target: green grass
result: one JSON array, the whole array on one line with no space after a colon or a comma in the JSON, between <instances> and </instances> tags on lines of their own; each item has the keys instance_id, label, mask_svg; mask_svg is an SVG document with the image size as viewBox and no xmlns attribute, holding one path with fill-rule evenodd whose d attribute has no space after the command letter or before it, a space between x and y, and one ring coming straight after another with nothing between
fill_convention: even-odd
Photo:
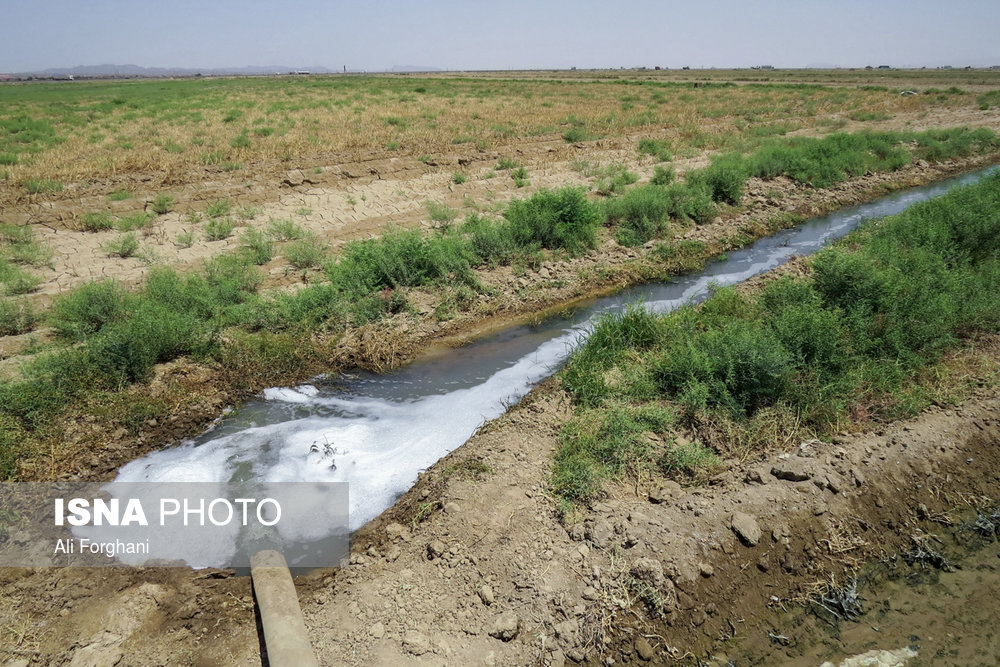
<instances>
[{"instance_id":1,"label":"green grass","mask_svg":"<svg viewBox=\"0 0 1000 667\"><path fill-rule=\"evenodd\" d=\"M42 282L41 278L24 270L20 267L7 261L6 259L0 259L0 293L11 296L28 294L36 291Z\"/></svg>"},{"instance_id":2,"label":"green grass","mask_svg":"<svg viewBox=\"0 0 1000 667\"><path fill-rule=\"evenodd\" d=\"M221 199L210 204L205 210L205 215L212 219L218 218L230 215L231 211L231 205L229 199Z\"/></svg>"},{"instance_id":3,"label":"green grass","mask_svg":"<svg viewBox=\"0 0 1000 667\"><path fill-rule=\"evenodd\" d=\"M444 226L450 225L456 218L459 212L443 203L429 200L424 203L429 216L432 221Z\"/></svg>"},{"instance_id":4,"label":"green grass","mask_svg":"<svg viewBox=\"0 0 1000 667\"><path fill-rule=\"evenodd\" d=\"M155 217L153 214L146 212L138 212L133 214L121 216L116 220L114 225L119 231L126 232L145 229L151 225Z\"/></svg>"},{"instance_id":5,"label":"green grass","mask_svg":"<svg viewBox=\"0 0 1000 667\"><path fill-rule=\"evenodd\" d=\"M126 189L119 189L114 191L110 194L108 196L109 201L123 201L132 198L131 192Z\"/></svg>"},{"instance_id":6,"label":"green grass","mask_svg":"<svg viewBox=\"0 0 1000 667\"><path fill-rule=\"evenodd\" d=\"M294 267L301 270L321 267L327 258L329 250L327 246L308 236L303 233L294 241L283 248L283 254L289 263Z\"/></svg>"},{"instance_id":7,"label":"green grass","mask_svg":"<svg viewBox=\"0 0 1000 667\"><path fill-rule=\"evenodd\" d=\"M592 171L595 178L594 190L599 194L607 196L623 192L627 186L634 184L638 179L638 175L627 170L626 166L619 164L613 164Z\"/></svg>"},{"instance_id":8,"label":"green grass","mask_svg":"<svg viewBox=\"0 0 1000 667\"><path fill-rule=\"evenodd\" d=\"M306 237L306 232L302 227L290 219L272 219L268 221L267 229L267 233L277 241L287 241L296 240Z\"/></svg>"},{"instance_id":9,"label":"green grass","mask_svg":"<svg viewBox=\"0 0 1000 667\"><path fill-rule=\"evenodd\" d=\"M29 301L21 299L0 298L0 335L5 336L18 335L27 333L34 329L40 319L35 309Z\"/></svg>"},{"instance_id":10,"label":"green grass","mask_svg":"<svg viewBox=\"0 0 1000 667\"><path fill-rule=\"evenodd\" d=\"M265 264L272 259L274 250L274 243L271 237L264 232L253 228L247 228L240 237L241 249L243 253L252 264L259 265Z\"/></svg>"},{"instance_id":11,"label":"green grass","mask_svg":"<svg viewBox=\"0 0 1000 667\"><path fill-rule=\"evenodd\" d=\"M206 241L219 241L228 238L232 235L235 226L233 222L230 218L211 218L205 224L203 229Z\"/></svg>"},{"instance_id":12,"label":"green grass","mask_svg":"<svg viewBox=\"0 0 1000 667\"><path fill-rule=\"evenodd\" d=\"M30 241L9 244L3 251L0 257L4 257L12 263L38 267L50 265L54 254L52 248L39 242Z\"/></svg>"},{"instance_id":13,"label":"green grass","mask_svg":"<svg viewBox=\"0 0 1000 667\"><path fill-rule=\"evenodd\" d=\"M110 212L92 212L84 214L80 220L80 224L83 230L93 232L109 230L114 228L115 224L114 218Z\"/></svg>"},{"instance_id":14,"label":"green grass","mask_svg":"<svg viewBox=\"0 0 1000 667\"><path fill-rule=\"evenodd\" d=\"M587 199L582 189L567 187L556 191L545 189L537 191L529 199L512 201L503 214L511 226L512 234L518 245L525 247L533 245L548 249L565 249L573 255L596 246L597 227L603 222L603 216L598 206Z\"/></svg>"},{"instance_id":15,"label":"green grass","mask_svg":"<svg viewBox=\"0 0 1000 667\"><path fill-rule=\"evenodd\" d=\"M175 244L182 248L190 248L195 243L195 235L193 231L190 230L186 230L177 234L175 240Z\"/></svg>"},{"instance_id":16,"label":"green grass","mask_svg":"<svg viewBox=\"0 0 1000 667\"><path fill-rule=\"evenodd\" d=\"M638 151L640 155L649 155L656 158L659 162L664 162L672 160L672 156L670 149L669 142L662 140L657 140L646 138L640 140L638 144Z\"/></svg>"},{"instance_id":17,"label":"green grass","mask_svg":"<svg viewBox=\"0 0 1000 667\"><path fill-rule=\"evenodd\" d=\"M451 179L454 184L459 185L463 184L467 182L468 178L467 174L463 172L454 172Z\"/></svg>"},{"instance_id":18,"label":"green grass","mask_svg":"<svg viewBox=\"0 0 1000 667\"><path fill-rule=\"evenodd\" d=\"M108 256L116 256L122 258L127 258L135 256L139 251L140 247L140 243L134 232L127 232L112 240L103 245L102 248Z\"/></svg>"},{"instance_id":19,"label":"green grass","mask_svg":"<svg viewBox=\"0 0 1000 667\"><path fill-rule=\"evenodd\" d=\"M31 194L42 194L59 192L63 190L63 185L57 181L49 179L29 179L24 182L25 189Z\"/></svg>"},{"instance_id":20,"label":"green grass","mask_svg":"<svg viewBox=\"0 0 1000 667\"><path fill-rule=\"evenodd\" d=\"M151 208L155 214L162 215L168 213L171 209L173 205L173 198L167 195L159 194L154 199L151 204Z\"/></svg>"},{"instance_id":21,"label":"green grass","mask_svg":"<svg viewBox=\"0 0 1000 667\"><path fill-rule=\"evenodd\" d=\"M749 450L780 438L828 436L850 419L890 420L913 414L933 400L932 390L915 383L921 372L968 336L1000 330L1000 293L995 289L1000 271L1000 174L907 209L904 213L866 225L812 259L808 277L779 279L748 297L731 288L720 289L699 307L685 307L666 315L654 315L636 306L600 319L589 339L575 351L559 377L577 406L576 416L564 429L551 482L554 493L565 502L589 502L600 496L603 482L654 466L663 474L688 474L715 461L715 453L701 445L670 446L667 427L675 422L711 433L736 433ZM675 415L654 422L642 416L662 414Z\"/></svg>"},{"instance_id":22,"label":"green grass","mask_svg":"<svg viewBox=\"0 0 1000 667\"><path fill-rule=\"evenodd\" d=\"M671 184L675 178L675 174L673 168L669 166L665 167L659 165L654 168L654 172L650 180L651 185L665 186Z\"/></svg>"}]
</instances>

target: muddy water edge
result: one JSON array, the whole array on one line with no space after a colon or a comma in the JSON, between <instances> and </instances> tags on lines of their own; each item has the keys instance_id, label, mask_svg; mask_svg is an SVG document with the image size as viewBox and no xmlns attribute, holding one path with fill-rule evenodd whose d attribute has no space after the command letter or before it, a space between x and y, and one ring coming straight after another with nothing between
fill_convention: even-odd
<instances>
[{"instance_id":1,"label":"muddy water edge","mask_svg":"<svg viewBox=\"0 0 1000 667\"><path fill-rule=\"evenodd\" d=\"M883 653L892 651L910 667L933 665L992 666L1000 662L1000 610L996 609L1000 593L1000 512L995 505L954 515L932 512L924 506L917 506L915 530L904 549L867 562L857 573L830 580L797 600L774 598L761 620L773 629L733 642L715 657L716 664L748 665L767 664L800 665L841 664L850 657Z\"/></svg>"}]
</instances>

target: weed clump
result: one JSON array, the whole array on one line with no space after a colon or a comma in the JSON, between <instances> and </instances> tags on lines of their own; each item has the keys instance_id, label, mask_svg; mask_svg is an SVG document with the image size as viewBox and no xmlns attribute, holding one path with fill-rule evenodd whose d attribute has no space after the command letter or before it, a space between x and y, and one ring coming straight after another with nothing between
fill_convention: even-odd
<instances>
[{"instance_id":1,"label":"weed clump","mask_svg":"<svg viewBox=\"0 0 1000 667\"><path fill-rule=\"evenodd\" d=\"M635 307L601 318L589 339L573 353L560 379L578 407L574 427L564 432L550 485L563 502L590 502L600 493L601 483L643 460L665 474L685 474L713 464L715 453L701 445L659 446L666 436L647 425L632 425L621 415L648 409L675 408L681 423L706 432L730 434L718 442L739 443L746 455L764 443L803 432L818 435L834 433L847 418L896 419L920 409L931 399L929 390L914 388L915 377L963 338L979 331L1000 331L1000 295L993 287L1000 276L1000 216L1000 174L909 208L904 213L864 226L811 260L808 277L776 280L752 296L743 296L731 288L721 289L701 305L681 308L667 315L654 315ZM662 246L664 259L677 259L681 247Z\"/></svg>"},{"instance_id":2,"label":"weed clump","mask_svg":"<svg viewBox=\"0 0 1000 667\"><path fill-rule=\"evenodd\" d=\"M556 191L546 189L540 190L527 199L512 202L505 211L503 215L511 225L511 231L517 243L522 246L536 245L549 249L563 249L575 254L594 247L597 239L597 228L604 219L597 205L588 201L582 189L567 187Z\"/></svg>"}]
</instances>

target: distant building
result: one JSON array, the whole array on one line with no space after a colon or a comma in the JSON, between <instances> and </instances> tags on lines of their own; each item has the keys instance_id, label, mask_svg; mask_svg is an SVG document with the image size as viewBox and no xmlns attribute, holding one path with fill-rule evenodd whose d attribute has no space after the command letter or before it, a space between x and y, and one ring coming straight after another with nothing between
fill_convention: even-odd
<instances>
[{"instance_id":1,"label":"distant building","mask_svg":"<svg viewBox=\"0 0 1000 667\"><path fill-rule=\"evenodd\" d=\"M877 68L877 69L882 70L888 70L892 69L891 66L887 65L879 65Z\"/></svg>"}]
</instances>

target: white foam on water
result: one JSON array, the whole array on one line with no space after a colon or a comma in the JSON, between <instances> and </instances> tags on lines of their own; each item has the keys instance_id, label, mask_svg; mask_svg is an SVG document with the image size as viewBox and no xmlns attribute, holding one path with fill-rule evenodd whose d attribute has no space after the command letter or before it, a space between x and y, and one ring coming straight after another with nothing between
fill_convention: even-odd
<instances>
[{"instance_id":1,"label":"white foam on water","mask_svg":"<svg viewBox=\"0 0 1000 667\"><path fill-rule=\"evenodd\" d=\"M270 482L313 481L350 482L350 524L354 530L382 512L415 483L418 473L467 441L480 425L502 414L508 405L520 399L568 355L571 345L583 331L576 327L542 344L538 349L492 375L479 385L407 400L391 400L343 394L331 395L294 389L268 389L264 398L334 412L333 416L310 416L241 430L198 444L190 443L154 452L121 468L116 482L189 481L224 482L241 475Z\"/></svg>"},{"instance_id":2,"label":"white foam on water","mask_svg":"<svg viewBox=\"0 0 1000 667\"><path fill-rule=\"evenodd\" d=\"M320 391L313 385L301 385L294 388L286 388L282 387L270 388L263 390L263 396L264 400L273 401L279 401L289 403L307 403L309 399L316 396Z\"/></svg>"}]
</instances>

